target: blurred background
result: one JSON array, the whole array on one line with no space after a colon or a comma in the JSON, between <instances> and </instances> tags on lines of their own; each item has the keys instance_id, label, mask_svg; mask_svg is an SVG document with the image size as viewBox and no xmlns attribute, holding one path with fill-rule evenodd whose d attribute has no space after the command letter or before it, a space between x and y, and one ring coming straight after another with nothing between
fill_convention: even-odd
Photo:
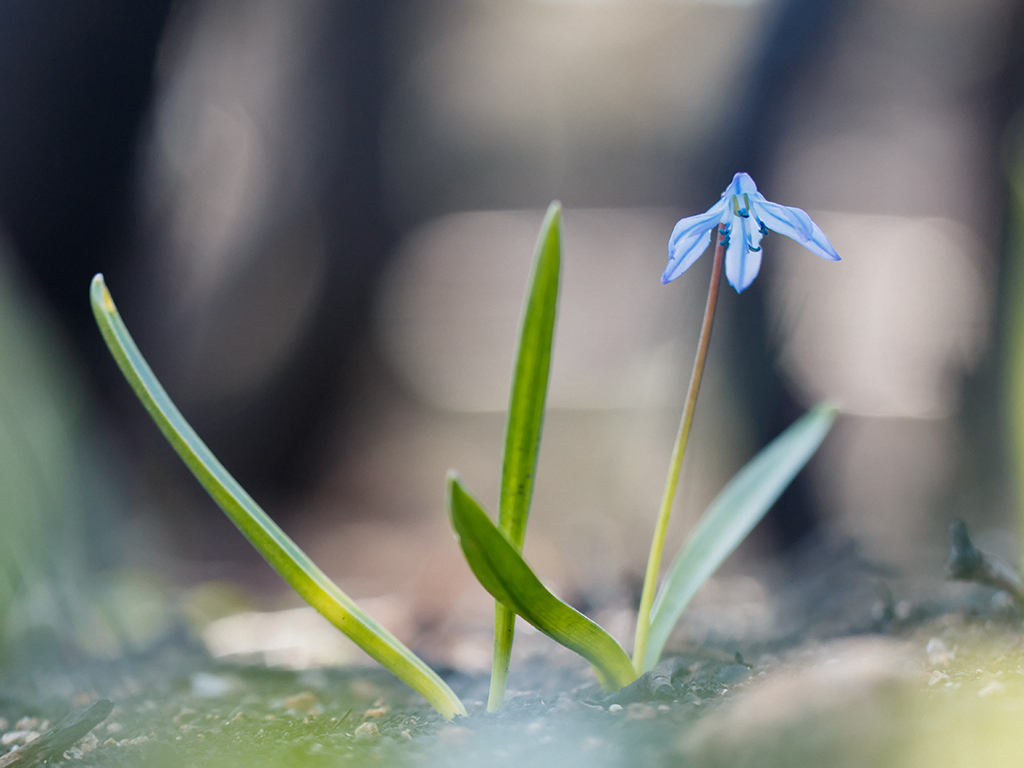
<instances>
[{"instance_id":1,"label":"blurred background","mask_svg":"<svg viewBox=\"0 0 1024 768\"><path fill-rule=\"evenodd\" d=\"M673 222L709 208L737 170L751 173L768 199L807 209L844 258L824 263L781 236L766 238L763 274L742 297L724 290L669 545L674 547L731 475L805 409L823 397L838 398L845 412L820 453L727 568L740 574L809 546L853 545L871 563L940 575L946 525L962 516L1004 557L1017 558L1012 392L1014 265L1022 256L1009 192L1024 159L1024 4L1010 0L445 0L139 0L71 5L50 0L0 0L0 512L5 530L0 605L22 629L66 620L86 598L132 606L111 619L74 618L96 648L115 647L139 627L167 628L162 597L190 588L192 614L208 617L236 599L201 591L210 582L240 585L251 608L290 608L295 599L193 481L137 404L103 346L86 301L90 276L101 270L139 345L177 404L227 467L337 582L406 640L434 643L434 657L468 669L488 666L490 600L474 582L449 531L442 501L446 469L456 467L483 500L496 507L504 418L522 298L537 230L549 200L564 202L564 276L547 418L526 555L549 584L580 606L610 610L634 605L698 334L711 258L668 286L659 283Z\"/></svg>"}]
</instances>

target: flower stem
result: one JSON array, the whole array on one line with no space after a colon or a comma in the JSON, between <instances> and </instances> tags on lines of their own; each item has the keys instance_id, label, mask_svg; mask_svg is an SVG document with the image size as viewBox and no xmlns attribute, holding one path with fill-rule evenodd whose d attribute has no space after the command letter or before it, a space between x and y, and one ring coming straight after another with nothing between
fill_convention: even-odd
<instances>
[{"instance_id":1,"label":"flower stem","mask_svg":"<svg viewBox=\"0 0 1024 768\"><path fill-rule=\"evenodd\" d=\"M686 399L675 444L648 560L638 615L633 656L633 665L638 675L642 672L652 610L668 524L679 479L682 461L691 426L708 350L712 328L727 240L726 231L720 226L717 231L718 235L708 296L699 340Z\"/></svg>"}]
</instances>

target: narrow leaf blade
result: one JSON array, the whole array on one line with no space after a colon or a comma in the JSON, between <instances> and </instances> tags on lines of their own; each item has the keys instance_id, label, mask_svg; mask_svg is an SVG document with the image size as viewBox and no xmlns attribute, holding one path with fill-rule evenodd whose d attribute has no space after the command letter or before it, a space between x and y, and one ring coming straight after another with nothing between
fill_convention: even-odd
<instances>
[{"instance_id":1,"label":"narrow leaf blade","mask_svg":"<svg viewBox=\"0 0 1024 768\"><path fill-rule=\"evenodd\" d=\"M671 566L660 588L654 604L645 657L645 672L656 666L669 635L695 593L763 517L796 475L816 451L831 427L837 414L837 407L823 402L807 413L775 439L734 476L706 511Z\"/></svg>"},{"instance_id":2,"label":"narrow leaf blade","mask_svg":"<svg viewBox=\"0 0 1024 768\"><path fill-rule=\"evenodd\" d=\"M547 590L525 562L506 533L493 523L478 501L473 497L454 473L449 473L447 501L453 527L466 558L474 574L488 592L553 640L581 655L593 664L605 688L616 689L631 683L635 676L629 657L617 642L601 627L556 597Z\"/></svg>"},{"instance_id":3,"label":"narrow leaf blade","mask_svg":"<svg viewBox=\"0 0 1024 768\"><path fill-rule=\"evenodd\" d=\"M499 510L499 523L518 546L522 547L532 494L544 416L559 287L561 256L561 205L555 202L550 205L541 227L535 253L529 289L523 312L515 370L509 405L503 461Z\"/></svg>"},{"instance_id":4,"label":"narrow leaf blade","mask_svg":"<svg viewBox=\"0 0 1024 768\"><path fill-rule=\"evenodd\" d=\"M535 251L530 281L522 314L518 348L508 410L499 502L499 524L521 552L532 496L544 418L559 289L561 258L561 205L554 201L549 207L541 226ZM498 601L495 606L494 651L488 711L500 710L504 696L514 634L515 613Z\"/></svg>"},{"instance_id":5,"label":"narrow leaf blade","mask_svg":"<svg viewBox=\"0 0 1024 768\"><path fill-rule=\"evenodd\" d=\"M90 294L93 312L105 341L126 379L162 433L211 497L260 553L303 598L371 656L419 693L446 718L467 714L463 704L442 679L393 635L367 615L318 568L308 557L271 519L226 470L198 436L171 400L141 354L120 317L101 275L93 277Z\"/></svg>"}]
</instances>

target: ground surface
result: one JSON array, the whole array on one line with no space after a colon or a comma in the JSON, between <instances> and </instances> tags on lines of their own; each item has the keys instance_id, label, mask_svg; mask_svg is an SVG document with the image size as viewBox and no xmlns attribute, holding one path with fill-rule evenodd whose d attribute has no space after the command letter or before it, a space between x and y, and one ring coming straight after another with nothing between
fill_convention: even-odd
<instances>
[{"instance_id":1,"label":"ground surface","mask_svg":"<svg viewBox=\"0 0 1024 768\"><path fill-rule=\"evenodd\" d=\"M984 587L933 582L912 585L863 569L840 567L807 579L776 603L772 621L737 621L734 603L698 610L683 624L684 636L701 639L670 659L659 682L608 697L598 689L588 668L561 655L538 656L518 670L504 713L485 715L486 676L446 673L471 715L445 723L419 697L379 669L282 671L213 662L196 644L172 639L142 655L105 663L53 661L42 643L2 674L0 712L4 752L45 730L71 709L105 697L115 703L111 714L63 758L65 765L106 767L133 766L412 766L515 765L601 768L623 766L925 766L1021 764L1024 754L1024 651L1018 610L1006 594Z\"/></svg>"}]
</instances>

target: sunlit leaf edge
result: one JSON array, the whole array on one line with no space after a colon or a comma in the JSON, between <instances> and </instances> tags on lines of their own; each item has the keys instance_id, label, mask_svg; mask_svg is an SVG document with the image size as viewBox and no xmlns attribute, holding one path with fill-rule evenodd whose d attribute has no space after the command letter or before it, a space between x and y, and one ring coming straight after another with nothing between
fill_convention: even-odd
<instances>
[{"instance_id":1,"label":"sunlit leaf edge","mask_svg":"<svg viewBox=\"0 0 1024 768\"><path fill-rule=\"evenodd\" d=\"M372 657L420 694L446 718L467 714L464 705L441 678L387 630L362 611L270 518L226 470L198 436L171 400L141 354L119 315L101 274L93 278L90 293L92 309L104 339L123 374L159 429L211 497L260 553L302 597Z\"/></svg>"}]
</instances>

